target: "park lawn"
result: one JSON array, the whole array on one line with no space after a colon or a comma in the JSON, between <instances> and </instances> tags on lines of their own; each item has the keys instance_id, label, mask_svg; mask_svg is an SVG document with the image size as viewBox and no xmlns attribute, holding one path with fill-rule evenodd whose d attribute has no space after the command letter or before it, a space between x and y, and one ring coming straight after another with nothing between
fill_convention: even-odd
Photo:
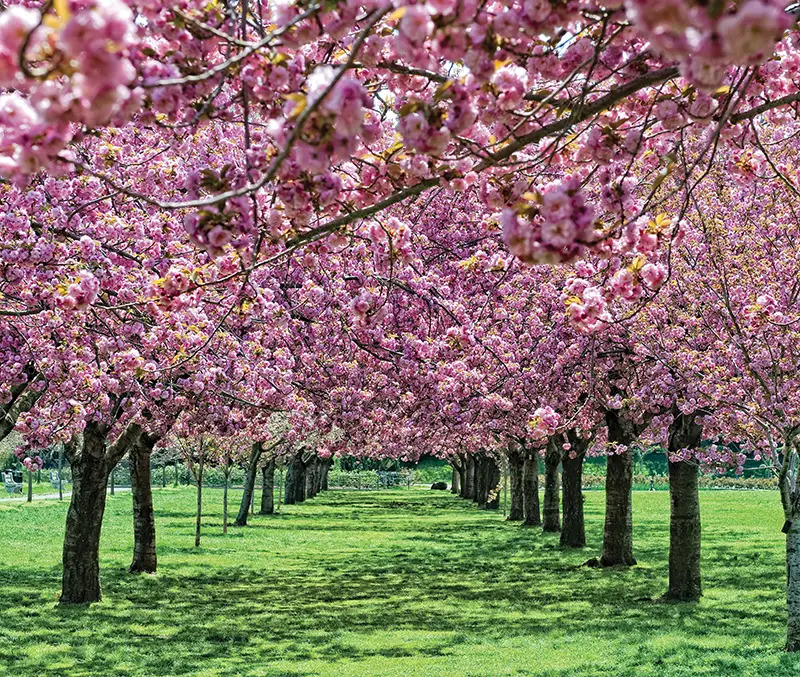
<instances>
[{"instance_id":1,"label":"park lawn","mask_svg":"<svg viewBox=\"0 0 800 677\"><path fill-rule=\"evenodd\" d=\"M598 551L602 536L602 491L586 492L588 550L561 551L557 537L503 522L502 514L483 512L453 495L419 489L378 492L327 492L302 505L283 507L280 515L251 518L251 526L221 534L221 490L206 490L202 548L193 548L193 490L169 488L155 491L160 569L156 576L125 574L132 547L130 494L109 497L100 556L105 600L89 608L57 608L60 549L66 503L0 504L0 675L109 675L384 676L467 677L513 675L583 676L668 675L800 675L800 657L781 652L784 630L784 544L778 496L772 492L712 491L702 492L705 597L696 606L654 602L667 586L668 492L634 493L635 548L640 565L629 570L604 571L577 566Z\"/></svg>"}]
</instances>

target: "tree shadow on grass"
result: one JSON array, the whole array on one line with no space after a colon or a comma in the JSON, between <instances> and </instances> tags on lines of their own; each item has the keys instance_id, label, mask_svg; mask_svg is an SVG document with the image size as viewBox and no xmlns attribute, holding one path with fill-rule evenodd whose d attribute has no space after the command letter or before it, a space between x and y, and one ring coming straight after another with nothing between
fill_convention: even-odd
<instances>
[{"instance_id":1,"label":"tree shadow on grass","mask_svg":"<svg viewBox=\"0 0 800 677\"><path fill-rule=\"evenodd\" d=\"M214 533L203 537L210 548L179 547L175 534L191 522L191 510L159 511L157 520L168 546L160 548L160 573L155 576L130 576L104 560L103 579L105 601L92 607L63 608L52 605L59 576L58 568L0 569L0 644L17 647L6 664L11 674L190 675L213 670L215 675L259 674L298 677L319 673L298 664L336 665L383 659L430 661L461 658L472 643L516 646L543 639L558 647L579 639L616 652L611 665L590 653L566 670L517 668L517 675L575 675L680 674L681 665L692 667L694 674L734 674L749 662L753 674L789 674L796 662L777 653L783 619L775 576L781 553L766 552L753 557L739 549L726 533L714 533L705 539L704 555L716 561L707 571L706 586L743 595L752 591L748 604L729 594L710 596L697 605L661 604L650 601L665 589L667 545L662 521L636 524L637 555L642 565L626 570L597 570L579 566L586 552L559 549L557 537L503 522L501 515L479 512L470 504L447 495L400 501L392 494L330 493L287 511L280 519L255 516L251 527L224 552L225 537ZM591 545L599 549L600 531L595 523L589 533Z\"/></svg>"}]
</instances>

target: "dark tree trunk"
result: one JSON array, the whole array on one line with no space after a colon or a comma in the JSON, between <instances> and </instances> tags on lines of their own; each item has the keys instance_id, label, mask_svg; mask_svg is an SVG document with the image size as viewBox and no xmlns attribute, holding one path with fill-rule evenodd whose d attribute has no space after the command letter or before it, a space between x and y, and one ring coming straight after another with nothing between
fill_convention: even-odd
<instances>
[{"instance_id":1,"label":"dark tree trunk","mask_svg":"<svg viewBox=\"0 0 800 677\"><path fill-rule=\"evenodd\" d=\"M465 474L465 485L464 498L468 500L473 500L475 496L475 476L476 464L475 457L471 455L467 455L465 463L466 467Z\"/></svg>"},{"instance_id":2,"label":"dark tree trunk","mask_svg":"<svg viewBox=\"0 0 800 677\"><path fill-rule=\"evenodd\" d=\"M479 506L485 503L487 491L487 478L486 470L487 471L486 459L482 456L476 459L476 482L475 494L473 501L479 505Z\"/></svg>"},{"instance_id":3,"label":"dark tree trunk","mask_svg":"<svg viewBox=\"0 0 800 677\"><path fill-rule=\"evenodd\" d=\"M307 499L306 490L306 482L307 466L303 459L303 451L295 456L295 503L302 503Z\"/></svg>"},{"instance_id":4,"label":"dark tree trunk","mask_svg":"<svg viewBox=\"0 0 800 677\"><path fill-rule=\"evenodd\" d=\"M578 437L570 435L569 439L571 446L571 452L576 455L572 459L567 452L562 457L562 495L563 521L560 544L565 547L582 548L586 546L582 484L582 473L586 444L579 446Z\"/></svg>"},{"instance_id":5,"label":"dark tree trunk","mask_svg":"<svg viewBox=\"0 0 800 677\"><path fill-rule=\"evenodd\" d=\"M462 499L466 497L467 487L467 460L465 456L460 456L460 461L458 466L459 480L459 495Z\"/></svg>"},{"instance_id":6,"label":"dark tree trunk","mask_svg":"<svg viewBox=\"0 0 800 677\"><path fill-rule=\"evenodd\" d=\"M632 491L633 457L632 452L629 448L624 453L612 455L607 458L606 491L606 511L605 518L603 552L600 562L602 566L629 566L637 564L632 551Z\"/></svg>"},{"instance_id":7,"label":"dark tree trunk","mask_svg":"<svg viewBox=\"0 0 800 677\"><path fill-rule=\"evenodd\" d=\"M328 491L329 487L328 485L329 477L329 472L334 462L334 457L329 457L331 458L327 459L324 465L322 479L321 487L322 491Z\"/></svg>"},{"instance_id":8,"label":"dark tree trunk","mask_svg":"<svg viewBox=\"0 0 800 677\"><path fill-rule=\"evenodd\" d=\"M699 471L697 463L684 461L669 461L670 519L669 584L665 598L678 601L697 601L702 594L701 577L701 529L698 485ZM683 449L697 449L702 441L702 427L697 424L693 415L685 415L676 411L669 432L669 453L675 453Z\"/></svg>"},{"instance_id":9,"label":"dark tree trunk","mask_svg":"<svg viewBox=\"0 0 800 677\"><path fill-rule=\"evenodd\" d=\"M538 488L539 457L537 451L527 451L525 455L523 466L523 490L524 526L537 526L541 524L541 519Z\"/></svg>"},{"instance_id":10,"label":"dark tree trunk","mask_svg":"<svg viewBox=\"0 0 800 677\"><path fill-rule=\"evenodd\" d=\"M559 467L561 460L561 445L564 439L559 435L549 440L545 454L545 479L543 513L543 531L547 532L556 533L560 531L560 526Z\"/></svg>"},{"instance_id":11,"label":"dark tree trunk","mask_svg":"<svg viewBox=\"0 0 800 677\"><path fill-rule=\"evenodd\" d=\"M227 534L228 530L228 498L229 478L230 472L228 467L224 473L223 502L223 534Z\"/></svg>"},{"instance_id":12,"label":"dark tree trunk","mask_svg":"<svg viewBox=\"0 0 800 677\"><path fill-rule=\"evenodd\" d=\"M601 566L631 566L637 564L633 554L632 509L633 454L631 447L647 424L637 424L626 418L624 410L606 410L605 415L609 442L626 447L624 452L611 455L607 457L605 517L603 551L600 561Z\"/></svg>"},{"instance_id":13,"label":"dark tree trunk","mask_svg":"<svg viewBox=\"0 0 800 677\"><path fill-rule=\"evenodd\" d=\"M284 503L287 505L295 504L295 493L296 495L295 486L295 467L294 458L286 464L284 492Z\"/></svg>"},{"instance_id":14,"label":"dark tree trunk","mask_svg":"<svg viewBox=\"0 0 800 677\"><path fill-rule=\"evenodd\" d=\"M305 479L305 495L309 500L315 497L316 480L315 480L317 465L316 458L312 458L306 466Z\"/></svg>"},{"instance_id":15,"label":"dark tree trunk","mask_svg":"<svg viewBox=\"0 0 800 677\"><path fill-rule=\"evenodd\" d=\"M786 539L787 589L787 609L788 613L787 628L787 637L785 647L786 651L793 652L800 652L800 509L800 502L795 492L795 498L791 501L795 507L792 512Z\"/></svg>"},{"instance_id":16,"label":"dark tree trunk","mask_svg":"<svg viewBox=\"0 0 800 677\"><path fill-rule=\"evenodd\" d=\"M498 488L501 476L500 469L495 459L488 456L485 460L486 490L486 495L481 507L489 510L499 509L500 497L500 492Z\"/></svg>"},{"instance_id":17,"label":"dark tree trunk","mask_svg":"<svg viewBox=\"0 0 800 677\"><path fill-rule=\"evenodd\" d=\"M158 438L144 433L139 438L129 454L133 504L134 544L133 560L129 568L129 572L138 572L155 573L157 568L156 545L156 537L150 469L150 464L152 451Z\"/></svg>"},{"instance_id":18,"label":"dark tree trunk","mask_svg":"<svg viewBox=\"0 0 800 677\"><path fill-rule=\"evenodd\" d=\"M508 458L510 482L510 508L508 518L509 521L522 521L524 517L523 476L524 461L522 455L517 449L508 451Z\"/></svg>"},{"instance_id":19,"label":"dark tree trunk","mask_svg":"<svg viewBox=\"0 0 800 677\"><path fill-rule=\"evenodd\" d=\"M255 482L258 470L258 464L263 451L263 443L257 442L252 445L245 481L242 498L237 516L234 522L234 526L246 526L247 524L249 510L252 503L255 486Z\"/></svg>"},{"instance_id":20,"label":"dark tree trunk","mask_svg":"<svg viewBox=\"0 0 800 677\"><path fill-rule=\"evenodd\" d=\"M265 464L262 469L262 488L260 514L274 514L274 485L275 463L274 458Z\"/></svg>"},{"instance_id":21,"label":"dark tree trunk","mask_svg":"<svg viewBox=\"0 0 800 677\"><path fill-rule=\"evenodd\" d=\"M91 422L84 431L81 453L69 460L72 470L72 493L66 519L66 528L62 560L63 564L62 590L60 600L61 604L79 604L95 602L101 599L99 572L99 546L110 468L105 455L105 431Z\"/></svg>"}]
</instances>

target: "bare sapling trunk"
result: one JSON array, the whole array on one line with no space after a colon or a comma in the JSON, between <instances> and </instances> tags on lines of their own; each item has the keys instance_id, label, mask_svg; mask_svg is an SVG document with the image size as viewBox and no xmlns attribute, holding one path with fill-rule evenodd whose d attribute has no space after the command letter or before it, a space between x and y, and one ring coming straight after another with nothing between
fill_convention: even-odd
<instances>
[{"instance_id":1,"label":"bare sapling trunk","mask_svg":"<svg viewBox=\"0 0 800 677\"><path fill-rule=\"evenodd\" d=\"M523 499L524 517L523 526L537 526L541 525L541 518L538 485L539 457L537 450L528 450L524 452L523 473Z\"/></svg>"},{"instance_id":2,"label":"bare sapling trunk","mask_svg":"<svg viewBox=\"0 0 800 677\"><path fill-rule=\"evenodd\" d=\"M129 452L133 509L134 543L133 559L128 572L138 572L155 573L157 568L156 543L156 535L150 469L151 454L158 439L157 437L143 432L138 438Z\"/></svg>"},{"instance_id":3,"label":"bare sapling trunk","mask_svg":"<svg viewBox=\"0 0 800 677\"><path fill-rule=\"evenodd\" d=\"M564 440L560 434L549 439L545 454L545 479L543 513L543 531L547 532L556 533L560 531L560 527L559 466L561 459L561 446Z\"/></svg>"},{"instance_id":4,"label":"bare sapling trunk","mask_svg":"<svg viewBox=\"0 0 800 677\"><path fill-rule=\"evenodd\" d=\"M202 502L203 475L204 469L204 457L202 450L197 468L196 479L197 488L196 501L196 513L195 536L195 547L199 547L201 539Z\"/></svg>"}]
</instances>

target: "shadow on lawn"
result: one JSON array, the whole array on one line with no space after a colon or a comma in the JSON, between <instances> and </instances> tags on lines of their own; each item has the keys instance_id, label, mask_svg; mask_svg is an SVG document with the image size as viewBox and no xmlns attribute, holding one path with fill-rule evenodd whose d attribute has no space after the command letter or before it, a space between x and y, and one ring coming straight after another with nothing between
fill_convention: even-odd
<instances>
[{"instance_id":1,"label":"shadow on lawn","mask_svg":"<svg viewBox=\"0 0 800 677\"><path fill-rule=\"evenodd\" d=\"M214 675L252 674L297 677L317 673L273 667L277 662L363 660L378 656L390 658L449 656L473 641L490 642L530 636L560 638L588 633L592 641L612 647L622 636L641 643L641 651L620 657L610 672L589 664L546 675L628 675L645 663L657 670L666 657L646 640L671 633L687 638L679 650L686 665L709 665L709 673L697 667L694 674L732 674L723 654L708 648L723 634L742 644L739 655L756 659L776 644L776 630L783 621L779 597L764 593L764 605L735 606L728 597L708 599L697 605L669 605L651 601L665 590L667 545L663 522L636 523L638 568L604 571L577 566L595 550L565 551L558 548L558 537L503 522L499 515L478 512L473 505L444 494L398 502L391 493L368 494L329 493L301 506L287 507L279 517L254 517L234 547L248 548L240 562L217 564L214 553L173 546L163 548L158 576L128 576L118 567L103 567L104 603L87 608L62 608L44 603L36 590L58 588L59 570L0 570L0 598L3 602L0 644L34 631L41 640L41 651L10 655L11 674L192 675L214 667ZM730 544L730 535L718 533L706 537L704 556L721 563L705 581L706 588L773 591L780 551L745 557ZM306 532L352 532L354 542L368 531L388 536L377 548L336 549L322 555L304 553L303 546L287 547L278 554L264 542ZM173 510L158 513L159 529L184 528L192 513ZM601 523L593 507L589 542L599 547ZM424 641L403 641L403 632L427 634ZM372 641L387 629L399 635L393 640ZM779 657L779 671L797 664L791 658ZM208 534L204 543L215 548L222 536ZM202 553L206 562L193 562Z\"/></svg>"}]
</instances>

